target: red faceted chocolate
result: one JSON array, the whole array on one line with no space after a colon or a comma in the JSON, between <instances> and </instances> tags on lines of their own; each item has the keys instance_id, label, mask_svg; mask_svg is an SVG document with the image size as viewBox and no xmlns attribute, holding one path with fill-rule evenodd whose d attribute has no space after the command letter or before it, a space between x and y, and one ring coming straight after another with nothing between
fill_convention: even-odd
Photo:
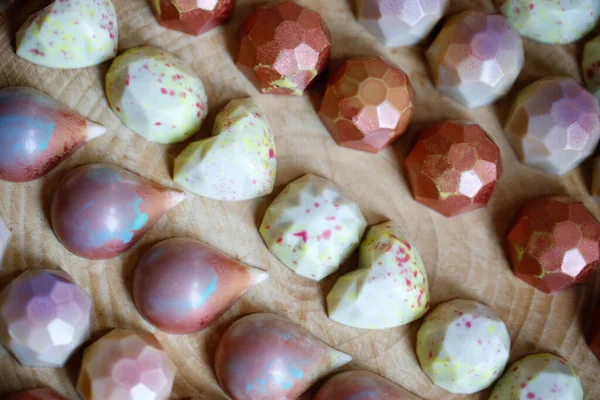
<instances>
[{"instance_id":1,"label":"red faceted chocolate","mask_svg":"<svg viewBox=\"0 0 600 400\"><path fill-rule=\"evenodd\" d=\"M232 15L235 5L235 0L148 0L159 24L167 28L176 30L193 35L199 35L208 31L226 22Z\"/></svg>"},{"instance_id":2,"label":"red faceted chocolate","mask_svg":"<svg viewBox=\"0 0 600 400\"><path fill-rule=\"evenodd\" d=\"M597 267L600 259L600 225L580 201L566 196L555 196L532 201L524 206L515 224L507 237L508 252L513 271L516 276L545 293L552 293L567 289L588 279Z\"/></svg>"},{"instance_id":3,"label":"red faceted chocolate","mask_svg":"<svg viewBox=\"0 0 600 400\"><path fill-rule=\"evenodd\" d=\"M406 131L414 108L414 91L407 75L399 69L392 66L380 57L358 57L348 60L330 76L326 92L320 108L319 115L338 145L372 153L376 153L390 144Z\"/></svg>"},{"instance_id":4,"label":"red faceted chocolate","mask_svg":"<svg viewBox=\"0 0 600 400\"><path fill-rule=\"evenodd\" d=\"M405 161L404 165L413 194L416 200L448 217L457 215L486 206L502 174L502 166L499 149L477 124L464 124L448 121L442 121L429 126L422 134L411 152Z\"/></svg>"},{"instance_id":5,"label":"red faceted chocolate","mask_svg":"<svg viewBox=\"0 0 600 400\"><path fill-rule=\"evenodd\" d=\"M317 75L324 71L330 59L331 43L331 34L318 13L307 9L290 0L276 5L261 8L251 15L240 28L240 39L241 43L237 62L238 66L263 93L300 96Z\"/></svg>"}]
</instances>

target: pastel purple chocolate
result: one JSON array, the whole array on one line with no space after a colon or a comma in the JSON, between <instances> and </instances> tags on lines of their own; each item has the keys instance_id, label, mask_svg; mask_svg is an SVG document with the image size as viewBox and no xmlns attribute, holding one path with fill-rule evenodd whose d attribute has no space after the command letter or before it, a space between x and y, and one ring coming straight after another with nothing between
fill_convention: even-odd
<instances>
[{"instance_id":1,"label":"pastel purple chocolate","mask_svg":"<svg viewBox=\"0 0 600 400\"><path fill-rule=\"evenodd\" d=\"M74 254L89 259L106 259L114 257L128 249L147 232L162 215L185 199L185 194L161 186L117 166L106 164L88 164L71 171L58 186L53 201L51 211L51 222L56 236L65 247Z\"/></svg>"},{"instance_id":2,"label":"pastel purple chocolate","mask_svg":"<svg viewBox=\"0 0 600 400\"><path fill-rule=\"evenodd\" d=\"M318 391L313 400L413 400L418 400L419 398L390 381L373 373L366 371L347 371L336 375L329 379Z\"/></svg>"},{"instance_id":3,"label":"pastel purple chocolate","mask_svg":"<svg viewBox=\"0 0 600 400\"><path fill-rule=\"evenodd\" d=\"M135 272L133 293L136 306L145 319L163 331L176 334L184 334L196 332L209 325L231 306L253 285L264 281L268 276L267 272L247 266L200 241L184 238L176 238L163 241L151 248L140 260Z\"/></svg>"},{"instance_id":4,"label":"pastel purple chocolate","mask_svg":"<svg viewBox=\"0 0 600 400\"><path fill-rule=\"evenodd\" d=\"M25 87L9 87L0 90L0 179L15 182L32 181L45 175L87 142L105 133L107 129L102 126L91 122L70 110L65 106L52 98L36 90Z\"/></svg>"},{"instance_id":5,"label":"pastel purple chocolate","mask_svg":"<svg viewBox=\"0 0 600 400\"><path fill-rule=\"evenodd\" d=\"M235 400L251 400L296 399L319 379L333 370L351 361L352 357L330 347L290 320L270 313L258 313L241 318L228 328L222 337L217 348L215 366L218 381L227 394Z\"/></svg>"}]
</instances>

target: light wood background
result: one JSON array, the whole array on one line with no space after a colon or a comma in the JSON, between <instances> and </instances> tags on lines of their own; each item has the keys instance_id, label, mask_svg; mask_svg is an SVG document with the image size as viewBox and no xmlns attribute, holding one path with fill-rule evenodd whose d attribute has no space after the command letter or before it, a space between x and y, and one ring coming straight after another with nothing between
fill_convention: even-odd
<instances>
[{"instance_id":1,"label":"light wood background","mask_svg":"<svg viewBox=\"0 0 600 400\"><path fill-rule=\"evenodd\" d=\"M180 55L204 81L209 97L210 115L201 136L210 131L216 112L233 98L251 95L267 115L275 132L278 155L278 175L275 193L267 198L237 203L217 202L190 195L186 201L167 215L129 252L109 261L88 261L67 252L54 237L47 217L51 199L59 180L73 167L90 162L115 163L165 186L176 187L171 179L173 159L184 147L154 144L129 131L109 109L103 90L104 75L109 64L78 70L45 69L15 57L14 34L25 18L47 2L22 0L0 17L0 87L25 84L46 92L86 116L107 126L109 133L84 147L43 179L23 184L0 182L0 213L14 233L0 272L0 289L24 269L62 268L95 298L94 340L114 327L154 331L179 369L172 398L179 399L200 395L213 400L225 398L215 379L212 366L215 347L223 331L241 315L259 311L275 312L295 321L331 345L354 356L355 360L346 368L371 370L388 378L425 399L487 399L490 390L470 396L452 395L433 385L420 369L413 349L419 322L395 329L375 331L358 330L334 323L325 315L324 298L338 276L357 266L355 257L336 274L318 283L299 277L276 260L265 247L256 229L267 206L288 182L306 173L314 173L334 181L359 204L370 225L392 219L403 225L420 250L428 272L433 305L457 297L477 299L491 306L506 323L513 342L511 359L546 350L566 357L580 374L587 400L600 400L600 363L587 347L583 334L600 300L600 273L582 287L552 296L544 295L512 276L501 243L520 205L528 199L564 192L584 200L597 216L598 207L589 196L590 163L559 179L520 165L501 129L515 91L545 75L566 75L580 79L579 64L581 45L555 46L526 42L526 67L510 95L493 106L469 111L434 90L423 53L431 38L420 46L390 50L383 48L356 23L349 0L299 0L322 14L333 35L333 66L346 57L367 54L382 54L409 74L417 94L416 109L409 133L390 148L375 156L337 147L315 113L323 92L323 78L303 98L260 95L234 65L237 27L263 0L239 0L232 22L199 38L160 28L144 0L115 0L120 26L119 51L150 43ZM253 266L269 270L271 278L254 288L212 326L197 334L176 337L150 327L137 312L131 298L132 273L141 255L160 240L178 236L198 238ZM501 148L505 172L487 208L449 220L413 200L400 166L424 124L446 118L471 120L481 125ZM49 385L72 399L78 399L74 386L81 354L76 355L65 369L34 369L21 367L0 347L0 393ZM451 13L471 8L494 12L491 0L452 0Z\"/></svg>"}]
</instances>

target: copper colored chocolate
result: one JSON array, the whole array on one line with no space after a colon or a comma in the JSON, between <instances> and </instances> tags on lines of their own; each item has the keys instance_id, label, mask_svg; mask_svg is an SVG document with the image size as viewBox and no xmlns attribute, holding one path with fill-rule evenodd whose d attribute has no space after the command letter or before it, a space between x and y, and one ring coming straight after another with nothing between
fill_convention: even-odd
<instances>
[{"instance_id":1,"label":"copper colored chocolate","mask_svg":"<svg viewBox=\"0 0 600 400\"><path fill-rule=\"evenodd\" d=\"M87 120L52 98L36 90L25 87L9 87L0 90L0 179L15 182L32 181L45 175L87 142L105 133L107 128Z\"/></svg>"},{"instance_id":2,"label":"copper colored chocolate","mask_svg":"<svg viewBox=\"0 0 600 400\"><path fill-rule=\"evenodd\" d=\"M181 202L186 196L182 193L168 189L117 166L106 164L88 164L71 171L62 181L56 190L51 209L52 226L57 237L68 250L75 254L88 259L106 259L114 257L130 248L139 238L145 234L162 215Z\"/></svg>"},{"instance_id":3,"label":"copper colored chocolate","mask_svg":"<svg viewBox=\"0 0 600 400\"><path fill-rule=\"evenodd\" d=\"M429 126L422 134L411 152L405 160L404 165L413 194L416 200L448 217L457 215L486 206L502 173L502 166L499 148L487 136L478 125L457 123L449 121L442 121Z\"/></svg>"},{"instance_id":4,"label":"copper colored chocolate","mask_svg":"<svg viewBox=\"0 0 600 400\"><path fill-rule=\"evenodd\" d=\"M251 15L240 28L240 47L237 65L258 88L264 93L300 96L318 74L324 71L330 59L331 43L331 35L319 14L301 6L291 0L261 8Z\"/></svg>"},{"instance_id":5,"label":"copper colored chocolate","mask_svg":"<svg viewBox=\"0 0 600 400\"><path fill-rule=\"evenodd\" d=\"M414 108L414 91L407 75L399 69L392 66L380 57L355 57L345 62L329 77L327 89L319 111L321 119L339 145L368 152L375 153L389 145L406 131Z\"/></svg>"},{"instance_id":6,"label":"copper colored chocolate","mask_svg":"<svg viewBox=\"0 0 600 400\"><path fill-rule=\"evenodd\" d=\"M176 30L193 35L199 35L208 31L222 24L231 18L235 5L235 0L197 0L193 1L187 0L148 0L151 7L160 25L170 29Z\"/></svg>"},{"instance_id":7,"label":"copper colored chocolate","mask_svg":"<svg viewBox=\"0 0 600 400\"><path fill-rule=\"evenodd\" d=\"M420 399L389 380L367 371L347 371L334 376L327 381L316 394L313 400L347 400L351 399L356 400L416 400Z\"/></svg>"},{"instance_id":8,"label":"copper colored chocolate","mask_svg":"<svg viewBox=\"0 0 600 400\"><path fill-rule=\"evenodd\" d=\"M600 257L600 225L581 202L566 196L554 196L528 202L522 209L518 218L507 237L508 252L513 271L516 276L545 293L552 293L567 289L588 279L597 267Z\"/></svg>"},{"instance_id":9,"label":"copper colored chocolate","mask_svg":"<svg viewBox=\"0 0 600 400\"><path fill-rule=\"evenodd\" d=\"M230 326L223 335L217 347L215 366L218 381L227 394L235 400L251 400L296 399L319 379L333 370L351 361L352 357L330 347L290 320L270 313L260 313L243 317Z\"/></svg>"},{"instance_id":10,"label":"copper colored chocolate","mask_svg":"<svg viewBox=\"0 0 600 400\"><path fill-rule=\"evenodd\" d=\"M23 391L11 394L6 400L66 400L66 398L62 396L54 390L50 388L42 388L36 389Z\"/></svg>"},{"instance_id":11,"label":"copper colored chocolate","mask_svg":"<svg viewBox=\"0 0 600 400\"><path fill-rule=\"evenodd\" d=\"M210 324L237 301L251 286L267 279L268 274L261 270L249 267L211 247L199 241L185 238L176 238L163 241L151 248L138 263L134 278L134 299L138 309L145 319L163 331L176 334L185 334L199 331Z\"/></svg>"}]
</instances>

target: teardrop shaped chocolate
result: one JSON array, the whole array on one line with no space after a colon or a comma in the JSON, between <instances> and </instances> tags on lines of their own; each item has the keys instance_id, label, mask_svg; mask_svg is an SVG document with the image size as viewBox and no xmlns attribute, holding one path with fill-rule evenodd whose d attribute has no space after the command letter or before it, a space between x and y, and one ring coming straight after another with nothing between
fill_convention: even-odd
<instances>
[{"instance_id":1,"label":"teardrop shaped chocolate","mask_svg":"<svg viewBox=\"0 0 600 400\"><path fill-rule=\"evenodd\" d=\"M236 302L251 286L267 279L268 275L265 271L250 267L199 241L186 238L176 238L163 241L151 248L140 260L135 272L133 290L135 303L139 311L146 320L165 332L177 334L193 333L205 328Z\"/></svg>"},{"instance_id":2,"label":"teardrop shaped chocolate","mask_svg":"<svg viewBox=\"0 0 600 400\"><path fill-rule=\"evenodd\" d=\"M117 166L106 164L88 164L71 171L58 186L53 200L51 212L52 226L57 237L68 250L79 256L90 259L106 259L114 257L128 249L149 230L162 215L184 200L185 194L163 187L124 169Z\"/></svg>"},{"instance_id":3,"label":"teardrop shaped chocolate","mask_svg":"<svg viewBox=\"0 0 600 400\"><path fill-rule=\"evenodd\" d=\"M333 370L351 361L352 357L330 347L293 322L277 315L268 313L259 313L243 317L230 326L221 339L217 348L215 366L217 378L223 389L235 400L291 400L297 398L319 379Z\"/></svg>"},{"instance_id":4,"label":"teardrop shaped chocolate","mask_svg":"<svg viewBox=\"0 0 600 400\"><path fill-rule=\"evenodd\" d=\"M89 121L54 99L36 90L25 87L9 87L0 90L0 179L13 182L22 182L35 180L45 175L87 142L105 133L107 128Z\"/></svg>"},{"instance_id":5,"label":"teardrop shaped chocolate","mask_svg":"<svg viewBox=\"0 0 600 400\"><path fill-rule=\"evenodd\" d=\"M338 374L329 379L318 391L313 400L346 400L350 399L357 400L418 400L419 398L390 381L373 373L366 371L347 371Z\"/></svg>"}]
</instances>

